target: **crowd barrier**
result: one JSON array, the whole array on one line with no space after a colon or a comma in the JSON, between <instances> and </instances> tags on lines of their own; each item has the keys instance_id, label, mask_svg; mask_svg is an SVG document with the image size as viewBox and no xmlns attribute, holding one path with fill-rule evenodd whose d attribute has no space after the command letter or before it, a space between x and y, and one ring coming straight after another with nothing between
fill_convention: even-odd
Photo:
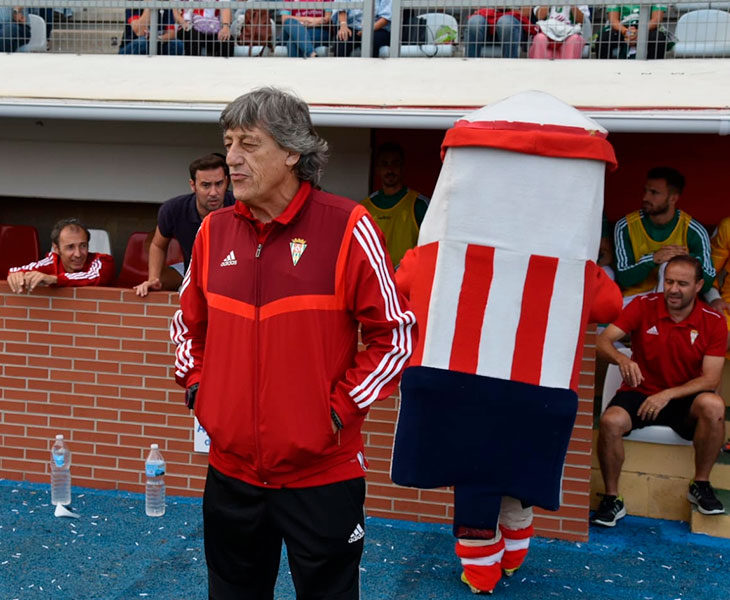
<instances>
[{"instance_id":1,"label":"crowd barrier","mask_svg":"<svg viewBox=\"0 0 730 600\"><path fill-rule=\"evenodd\" d=\"M617 59L711 58L730 56L730 2L681 2L667 5L647 3L629 5L581 4L574 0L553 0L539 7L492 0L372 0L295 2L264 0L239 1L191 0L56 0L25 0L21 6L30 13L24 18L31 34L16 44L11 43L9 27L1 25L9 20L11 9L20 5L14 0L0 0L0 40L5 51L99 54L172 54L238 57L337 56L492 58L559 58L563 57ZM296 12L303 10L324 13L301 22ZM389 16L384 27L379 23L380 15ZM345 20L348 26L343 33L339 20ZM337 14L348 10L348 19ZM135 26L130 21L143 17Z\"/></svg>"}]
</instances>

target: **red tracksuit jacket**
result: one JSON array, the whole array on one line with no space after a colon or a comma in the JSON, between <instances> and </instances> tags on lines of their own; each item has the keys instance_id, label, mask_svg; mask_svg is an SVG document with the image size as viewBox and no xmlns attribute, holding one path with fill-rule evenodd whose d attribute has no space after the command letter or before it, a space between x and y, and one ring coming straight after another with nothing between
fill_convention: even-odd
<instances>
[{"instance_id":1,"label":"red tracksuit jacket","mask_svg":"<svg viewBox=\"0 0 730 600\"><path fill-rule=\"evenodd\" d=\"M371 403L391 394L411 352L414 318L394 284L393 273L381 234L364 208L347 199L311 189L305 182L284 213L265 227L254 219L242 203L213 212L203 221L194 245L191 264L181 289L180 306L171 326L171 336L176 345L176 380L184 387L200 382L194 412L211 438L209 464L223 473L255 485L302 487L326 484L364 475L364 459L360 428ZM332 432L332 409L344 425L338 434ZM358 351L358 326L365 349Z\"/></svg>"},{"instance_id":2,"label":"red tracksuit jacket","mask_svg":"<svg viewBox=\"0 0 730 600\"><path fill-rule=\"evenodd\" d=\"M87 259L81 271L75 272L66 272L61 262L59 255L51 251L43 258L23 266L10 268L7 273L37 271L58 277L56 286L60 287L97 286L102 286L110 283L114 276L114 264L112 255L100 253L89 252Z\"/></svg>"}]
</instances>

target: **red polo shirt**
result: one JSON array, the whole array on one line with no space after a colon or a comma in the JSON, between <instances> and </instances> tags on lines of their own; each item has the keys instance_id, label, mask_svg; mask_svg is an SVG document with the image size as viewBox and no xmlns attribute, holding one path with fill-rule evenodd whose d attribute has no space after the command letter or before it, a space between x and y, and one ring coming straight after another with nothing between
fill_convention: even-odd
<instances>
[{"instance_id":1,"label":"red polo shirt","mask_svg":"<svg viewBox=\"0 0 730 600\"><path fill-rule=\"evenodd\" d=\"M724 356L726 351L727 328L723 317L698 298L690 315L680 322L674 322L667 311L663 294L655 293L637 297L627 305L613 325L631 334L632 358L640 367L645 380L636 388L631 388L624 383L619 391L635 390L648 395L683 384L701 375L704 356Z\"/></svg>"}]
</instances>

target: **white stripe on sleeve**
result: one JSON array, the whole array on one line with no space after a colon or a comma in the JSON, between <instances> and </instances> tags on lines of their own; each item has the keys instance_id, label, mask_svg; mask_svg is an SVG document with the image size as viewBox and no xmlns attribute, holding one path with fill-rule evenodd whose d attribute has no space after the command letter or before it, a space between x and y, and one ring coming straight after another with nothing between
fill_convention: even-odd
<instances>
[{"instance_id":1,"label":"white stripe on sleeve","mask_svg":"<svg viewBox=\"0 0 730 600\"><path fill-rule=\"evenodd\" d=\"M361 410L375 400L384 386L398 374L412 351L412 342L411 329L416 319L411 311L404 311L400 305L394 283L388 272L387 263L388 258L373 227L367 218L363 217L357 222L352 234L363 250L375 274L383 300L386 317L389 321L394 321L399 324L392 329L391 349L386 353L373 371L358 385L348 393Z\"/></svg>"}]
</instances>

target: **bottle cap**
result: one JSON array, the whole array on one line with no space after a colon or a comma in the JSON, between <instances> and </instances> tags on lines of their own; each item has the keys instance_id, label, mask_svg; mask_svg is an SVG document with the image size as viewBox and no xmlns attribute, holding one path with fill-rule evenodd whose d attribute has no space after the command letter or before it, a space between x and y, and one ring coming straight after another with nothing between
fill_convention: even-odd
<instances>
[{"instance_id":1,"label":"bottle cap","mask_svg":"<svg viewBox=\"0 0 730 600\"><path fill-rule=\"evenodd\" d=\"M150 447L152 449L157 449L159 448L158 444L151 444Z\"/></svg>"},{"instance_id":2,"label":"bottle cap","mask_svg":"<svg viewBox=\"0 0 730 600\"><path fill-rule=\"evenodd\" d=\"M61 434L57 434L56 437L57 440L63 440L64 438L65 437Z\"/></svg>"}]
</instances>

